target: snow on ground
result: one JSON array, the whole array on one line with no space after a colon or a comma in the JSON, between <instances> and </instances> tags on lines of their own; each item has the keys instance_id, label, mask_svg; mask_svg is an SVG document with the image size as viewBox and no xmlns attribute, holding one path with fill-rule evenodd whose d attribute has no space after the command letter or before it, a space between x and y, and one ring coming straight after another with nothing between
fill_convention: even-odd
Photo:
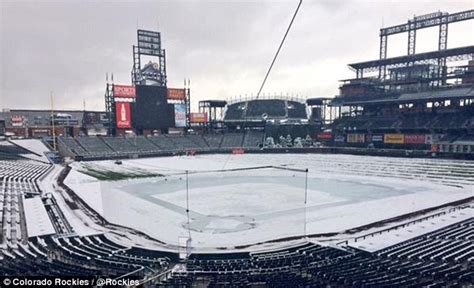
<instances>
[{"instance_id":1,"label":"snow on ground","mask_svg":"<svg viewBox=\"0 0 474 288\"><path fill-rule=\"evenodd\" d=\"M170 157L124 160L122 165L117 165L112 161L101 161L82 163L73 163L73 168L65 183L109 222L139 230L167 243L178 244L179 238L187 236L186 191L185 169L190 171L188 180L190 215L189 223L193 246L201 248L247 245L278 238L303 235L305 219L308 234L338 232L427 208L474 196L474 163L465 161L430 159L406 159L364 156L308 154L249 154L245 155L201 155L193 157ZM113 181L100 181L76 171L83 169L83 164L98 170L121 172L145 171L166 176ZM308 189L306 210L304 202L305 173L269 168L265 169L221 172L208 172L215 170L263 166L267 165L282 166L301 169L309 169L307 185Z\"/></svg>"},{"instance_id":2,"label":"snow on ground","mask_svg":"<svg viewBox=\"0 0 474 288\"><path fill-rule=\"evenodd\" d=\"M108 230L96 224L80 210L71 210L65 201L62 194L62 190L55 184L61 172L65 168L60 165L53 165L51 171L43 177L38 183L39 186L43 194L47 193L51 193L54 197L58 205L63 213L65 217L69 222L73 228L74 232L82 236L92 235L97 234ZM89 176L78 173L77 178L85 181Z\"/></svg>"},{"instance_id":3,"label":"snow on ground","mask_svg":"<svg viewBox=\"0 0 474 288\"><path fill-rule=\"evenodd\" d=\"M33 237L47 235L56 234L55 230L48 215L46 210L40 197L26 198L23 203L24 207L25 215L28 237Z\"/></svg>"},{"instance_id":4,"label":"snow on ground","mask_svg":"<svg viewBox=\"0 0 474 288\"><path fill-rule=\"evenodd\" d=\"M49 161L45 155L44 153L50 151L44 144L41 140L37 139L16 139L12 140L8 140L11 142L25 149L34 153L35 154L24 154L21 156L35 160L41 161L50 163L49 162Z\"/></svg>"},{"instance_id":5,"label":"snow on ground","mask_svg":"<svg viewBox=\"0 0 474 288\"><path fill-rule=\"evenodd\" d=\"M364 239L355 239L348 242L349 246L370 252L374 252L414 238L443 228L461 221L469 219L474 216L474 208L469 207L464 209L454 211L450 213L439 216L436 216L426 221L418 222L391 231L380 233L375 233L374 235L368 236Z\"/></svg>"},{"instance_id":6,"label":"snow on ground","mask_svg":"<svg viewBox=\"0 0 474 288\"><path fill-rule=\"evenodd\" d=\"M71 170L66 182L69 187L75 189L82 191L87 191L87 193L81 193L81 198L93 209L98 213L102 215L103 214L103 210L101 188L101 182L90 176L84 174L75 170Z\"/></svg>"}]
</instances>

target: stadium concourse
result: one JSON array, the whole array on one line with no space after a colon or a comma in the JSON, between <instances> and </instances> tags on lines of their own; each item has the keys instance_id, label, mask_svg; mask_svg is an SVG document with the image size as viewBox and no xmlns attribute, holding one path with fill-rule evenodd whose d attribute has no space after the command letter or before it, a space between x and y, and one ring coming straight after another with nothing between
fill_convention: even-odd
<instances>
[{"instance_id":1,"label":"stadium concourse","mask_svg":"<svg viewBox=\"0 0 474 288\"><path fill-rule=\"evenodd\" d=\"M464 286L473 284L474 236L473 166L471 162L458 160L431 160L342 155L306 155L287 154L278 161L271 155L219 155L185 156L124 160L120 166L110 161L79 162L72 165L54 164L46 158L48 147L37 140L2 142L0 168L0 205L2 233L0 251L0 270L3 275L118 277L126 275L149 287L220 287L224 286L283 287L369 286L428 287ZM420 202L431 199L422 188L438 190L440 202L420 209L407 210L373 222L317 233L318 225L311 227L311 213L308 214L308 234L297 234L243 245L188 247L169 241L122 223L116 223L81 196L81 191L67 184L78 180L67 180L82 167L93 168L81 178L89 178L94 169L102 168L103 175L119 177L128 183L160 179L167 173L171 183L173 174L186 170L195 171L215 167L233 169L251 166L249 160L284 168L323 166L328 176L339 168L341 174L353 178L364 177L366 184L383 183L380 179L397 182L416 183L411 188L416 187ZM114 147L106 152L128 152L112 139L82 138L73 141L83 152ZM195 136L176 138L162 136L135 142L142 147L152 142L157 147L171 148L171 143L196 144ZM144 179L123 174L133 168L138 173L149 172ZM216 163L206 168L200 163L217 157ZM99 178L92 180L99 183L123 181ZM397 204L397 194L386 198L389 207L391 198ZM174 168L167 164L170 160L177 163ZM235 143L244 143L242 134ZM233 237L239 237L239 231L232 231ZM120 138L124 141L133 143L133 139ZM165 226L152 229L166 231ZM379 194L387 192L379 186ZM171 153L180 154L176 149Z\"/></svg>"}]
</instances>

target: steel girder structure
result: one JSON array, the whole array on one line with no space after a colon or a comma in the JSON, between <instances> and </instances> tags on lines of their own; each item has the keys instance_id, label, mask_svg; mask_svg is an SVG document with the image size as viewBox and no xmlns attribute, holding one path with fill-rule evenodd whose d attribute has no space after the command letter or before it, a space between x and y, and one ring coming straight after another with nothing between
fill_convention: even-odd
<instances>
[{"instance_id":1,"label":"steel girder structure","mask_svg":"<svg viewBox=\"0 0 474 288\"><path fill-rule=\"evenodd\" d=\"M137 85L144 84L145 77L142 73L141 57L144 56L158 57L157 67L158 73L153 76L147 76L157 82L159 86L167 86L166 65L166 53L164 49L161 49L161 33L159 32L144 30L137 30L137 46L133 45L133 65L131 74L132 78L132 84Z\"/></svg>"},{"instance_id":2,"label":"steel girder structure","mask_svg":"<svg viewBox=\"0 0 474 288\"><path fill-rule=\"evenodd\" d=\"M221 100L202 100L204 101L199 101L199 112L202 113L207 113L208 117L208 123L217 122L219 117L223 117L223 112L227 104L227 101Z\"/></svg>"},{"instance_id":3,"label":"steel girder structure","mask_svg":"<svg viewBox=\"0 0 474 288\"><path fill-rule=\"evenodd\" d=\"M107 116L109 121L108 128L108 135L110 136L115 134L115 103L113 95L113 84L106 83L105 98L105 105Z\"/></svg>"},{"instance_id":4,"label":"steel girder structure","mask_svg":"<svg viewBox=\"0 0 474 288\"><path fill-rule=\"evenodd\" d=\"M438 41L438 51L447 50L448 32L448 25L452 23L474 19L474 10L468 10L451 14L444 12L437 12L415 17L406 23L380 29L380 38L379 59L387 59L388 36L403 33L408 33L407 55L414 55L416 52L416 32L421 29L439 26ZM387 67L382 65L377 68L379 74L379 78L383 79L386 77ZM436 64L440 67L444 67L446 64L447 58L441 57L436 59ZM361 71L357 71L357 78L363 77L363 70ZM442 78L443 69L440 69L439 76ZM413 65L413 62L407 62L408 66ZM439 84L446 84L443 79Z\"/></svg>"}]
</instances>

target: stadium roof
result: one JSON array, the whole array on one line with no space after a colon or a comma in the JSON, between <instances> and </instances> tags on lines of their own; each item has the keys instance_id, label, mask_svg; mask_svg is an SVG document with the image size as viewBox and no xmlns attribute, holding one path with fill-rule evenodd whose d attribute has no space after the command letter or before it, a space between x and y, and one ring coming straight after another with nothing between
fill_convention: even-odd
<instances>
[{"instance_id":1,"label":"stadium roof","mask_svg":"<svg viewBox=\"0 0 474 288\"><path fill-rule=\"evenodd\" d=\"M436 59L445 57L449 59L455 57L462 57L462 56L474 54L474 46L466 46L462 47L430 52L421 53L410 55L369 61L350 64L349 63L349 67L356 69L375 69L381 66L385 66L410 62L420 61L432 59Z\"/></svg>"}]
</instances>

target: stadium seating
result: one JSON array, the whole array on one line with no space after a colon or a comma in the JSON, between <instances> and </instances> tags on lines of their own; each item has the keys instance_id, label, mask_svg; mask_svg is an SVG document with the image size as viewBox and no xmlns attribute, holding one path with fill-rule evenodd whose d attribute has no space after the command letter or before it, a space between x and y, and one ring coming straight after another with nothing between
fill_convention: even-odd
<instances>
[{"instance_id":1,"label":"stadium seating","mask_svg":"<svg viewBox=\"0 0 474 288\"><path fill-rule=\"evenodd\" d=\"M191 254L184 270L169 273L157 286L166 287L170 285L186 285L205 278L210 287L253 285L264 287L417 287L425 286L434 287L460 286L472 284L473 277L472 264L474 253L472 241L474 234L473 230L474 220L470 219L382 250L375 253L368 253L353 249L343 249L309 242L295 246L274 251L253 253L215 254Z\"/></svg>"},{"instance_id":2,"label":"stadium seating","mask_svg":"<svg viewBox=\"0 0 474 288\"><path fill-rule=\"evenodd\" d=\"M243 137L244 134L242 133L226 133L221 143L221 148L231 148L242 147Z\"/></svg>"},{"instance_id":3,"label":"stadium seating","mask_svg":"<svg viewBox=\"0 0 474 288\"><path fill-rule=\"evenodd\" d=\"M223 139L223 134L207 134L203 136L204 141L205 140L209 147L214 148L219 148Z\"/></svg>"},{"instance_id":4,"label":"stadium seating","mask_svg":"<svg viewBox=\"0 0 474 288\"><path fill-rule=\"evenodd\" d=\"M0 236L0 244L15 247L25 239L26 235L26 225L23 210L23 198L41 193L35 181L50 168L50 165L34 161L28 161L18 160L16 161L0 161L0 222L2 234Z\"/></svg>"},{"instance_id":5,"label":"stadium seating","mask_svg":"<svg viewBox=\"0 0 474 288\"><path fill-rule=\"evenodd\" d=\"M120 137L104 137L103 139L105 143L115 151L119 153L137 153L138 149L129 142L126 138Z\"/></svg>"},{"instance_id":6,"label":"stadium seating","mask_svg":"<svg viewBox=\"0 0 474 288\"><path fill-rule=\"evenodd\" d=\"M382 130L392 130L391 132L418 130L454 130L465 129L474 126L473 114L466 111L462 113L447 112L441 113L428 112L422 113L409 113L390 116L370 115L362 115L350 117L347 116L336 119L332 125L333 129L341 131L348 131L353 130L362 131L373 130L371 131Z\"/></svg>"},{"instance_id":7,"label":"stadium seating","mask_svg":"<svg viewBox=\"0 0 474 288\"><path fill-rule=\"evenodd\" d=\"M149 137L148 140L149 140L162 151L168 151L177 150L176 144L170 139L164 135L161 135L157 136Z\"/></svg>"},{"instance_id":8,"label":"stadium seating","mask_svg":"<svg viewBox=\"0 0 474 288\"><path fill-rule=\"evenodd\" d=\"M96 137L80 137L76 139L78 144L90 153L96 153L109 154L114 152L110 147L106 145L104 141L100 138Z\"/></svg>"},{"instance_id":9,"label":"stadium seating","mask_svg":"<svg viewBox=\"0 0 474 288\"><path fill-rule=\"evenodd\" d=\"M64 145L64 147L65 147L74 154L80 156L84 156L89 154L91 154L73 138L67 137L58 137L58 144L60 145Z\"/></svg>"},{"instance_id":10,"label":"stadium seating","mask_svg":"<svg viewBox=\"0 0 474 288\"><path fill-rule=\"evenodd\" d=\"M458 113L445 113L437 116L435 120L434 119L430 127L437 129L460 129L465 128L468 124L469 118L470 118L468 114Z\"/></svg>"},{"instance_id":11,"label":"stadium seating","mask_svg":"<svg viewBox=\"0 0 474 288\"><path fill-rule=\"evenodd\" d=\"M138 137L134 137L126 138L127 142L129 142L132 147L135 147L136 151L138 151L141 153L150 153L154 152L159 151L158 147L146 138L142 136L136 136Z\"/></svg>"},{"instance_id":12,"label":"stadium seating","mask_svg":"<svg viewBox=\"0 0 474 288\"><path fill-rule=\"evenodd\" d=\"M201 135L187 135L186 138L187 138L197 146L194 146L200 149L208 149L209 147L209 146L205 140Z\"/></svg>"},{"instance_id":13,"label":"stadium seating","mask_svg":"<svg viewBox=\"0 0 474 288\"><path fill-rule=\"evenodd\" d=\"M207 151L210 149L249 148L258 148L263 141L264 131L249 130L244 133L230 133L198 135L162 135L143 137L144 136L126 137L81 137L77 138L59 137L59 143L72 153L85 159L92 159L112 157L127 157L131 155L159 155L162 153L173 153L190 151L194 150L201 151Z\"/></svg>"},{"instance_id":14,"label":"stadium seating","mask_svg":"<svg viewBox=\"0 0 474 288\"><path fill-rule=\"evenodd\" d=\"M18 160L16 161L0 161L0 228L2 232L0 236L0 272L2 276L72 276L95 277L102 276L115 277L136 271L131 277L144 278L147 273L158 271L165 269L170 261L176 261L176 254L153 251L135 247L126 247L109 240L105 234L81 237L75 235L74 228L70 225L52 196L45 197L45 206L57 235L28 237L26 230L26 222L23 209L23 199L35 195L42 195L36 181L50 169L51 165L35 161Z\"/></svg>"},{"instance_id":15,"label":"stadium seating","mask_svg":"<svg viewBox=\"0 0 474 288\"><path fill-rule=\"evenodd\" d=\"M21 275L26 276L69 276L98 277L102 276L115 277L136 271L131 277L140 279L145 277L146 272L160 270L166 268L170 259L166 253L152 252L152 256L145 254L151 252L136 248L130 253L130 247L119 246L107 240L104 235L82 237L34 237L24 244L18 245L18 249L1 249L0 254L3 258L0 267L0 272L5 276Z\"/></svg>"},{"instance_id":16,"label":"stadium seating","mask_svg":"<svg viewBox=\"0 0 474 288\"><path fill-rule=\"evenodd\" d=\"M20 147L11 144L5 141L6 142L0 142L0 160L7 160L22 159L24 158L20 155L23 154L31 153Z\"/></svg>"},{"instance_id":17,"label":"stadium seating","mask_svg":"<svg viewBox=\"0 0 474 288\"><path fill-rule=\"evenodd\" d=\"M256 131L250 130L245 133L245 134L243 142L243 147L250 148L258 148L263 142L264 132L262 131Z\"/></svg>"},{"instance_id":18,"label":"stadium seating","mask_svg":"<svg viewBox=\"0 0 474 288\"><path fill-rule=\"evenodd\" d=\"M168 135L170 136L167 136L174 144L175 149L178 150L190 150L199 148L197 144L193 141L190 138L179 135L178 136L174 136Z\"/></svg>"},{"instance_id":19,"label":"stadium seating","mask_svg":"<svg viewBox=\"0 0 474 288\"><path fill-rule=\"evenodd\" d=\"M55 229L56 235L27 237L22 201L27 196L42 194L36 181L50 169L51 165L35 161L18 160L14 161L0 161L0 222L2 233L0 240L0 273L5 276L21 275L72 276L95 277L99 276L116 277L133 272L133 276L142 279L158 272L164 275L156 280L156 287L190 286L199 283L205 283L209 287L261 285L265 287L317 287L321 286L380 287L419 287L423 286L440 287L469 285L473 282L474 238L474 218L466 220L372 253L349 247L330 246L319 243L308 242L262 252L245 252L225 254L192 254L184 264L179 261L177 254L143 249L118 243L106 234L79 236L75 234L74 228L63 214L54 197L45 199L46 208ZM230 143L263 136L259 131L249 131L245 134L228 134L231 138L222 138L222 142ZM197 139L208 140L192 136L183 141L166 136L158 136L167 138L171 144L187 145L192 142L197 146ZM149 147L149 138L140 138L133 147ZM175 264L181 269L168 269ZM118 138L123 142L131 139ZM414 168L406 167L407 171Z\"/></svg>"}]
</instances>

